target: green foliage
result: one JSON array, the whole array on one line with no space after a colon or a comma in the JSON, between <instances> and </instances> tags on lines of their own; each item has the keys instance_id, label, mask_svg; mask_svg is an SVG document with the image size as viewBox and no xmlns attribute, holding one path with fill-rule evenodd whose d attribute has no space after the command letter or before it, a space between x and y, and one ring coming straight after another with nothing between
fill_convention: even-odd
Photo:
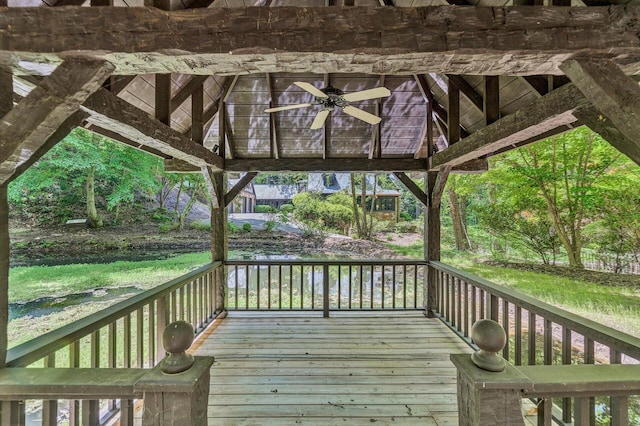
<instances>
[{"instance_id":1,"label":"green foliage","mask_svg":"<svg viewBox=\"0 0 640 426\"><path fill-rule=\"evenodd\" d=\"M283 204L280 208L280 212L286 214L292 213L294 210L294 206L293 204L285 203L287 204Z\"/></svg>"},{"instance_id":2,"label":"green foliage","mask_svg":"<svg viewBox=\"0 0 640 426\"><path fill-rule=\"evenodd\" d=\"M235 234L239 233L240 229L235 223L231 222L227 222L227 229L230 234Z\"/></svg>"},{"instance_id":3,"label":"green foliage","mask_svg":"<svg viewBox=\"0 0 640 426\"><path fill-rule=\"evenodd\" d=\"M171 222L172 223L161 223L158 228L160 233L161 233L165 234L176 230L179 228L179 224Z\"/></svg>"},{"instance_id":4,"label":"green foliage","mask_svg":"<svg viewBox=\"0 0 640 426\"><path fill-rule=\"evenodd\" d=\"M243 223L241 228L243 232L251 232L252 228L252 225L249 223Z\"/></svg>"},{"instance_id":5,"label":"green foliage","mask_svg":"<svg viewBox=\"0 0 640 426\"><path fill-rule=\"evenodd\" d=\"M334 194L330 196L325 200L319 194L313 193L299 193L294 196L293 200L294 210L293 214L296 219L311 229L326 230L328 229L346 234L354 218L353 211L350 207L351 199L347 194Z\"/></svg>"},{"instance_id":6,"label":"green foliage","mask_svg":"<svg viewBox=\"0 0 640 426\"><path fill-rule=\"evenodd\" d=\"M276 228L277 222L272 220L269 220L265 222L265 231L270 232L271 232Z\"/></svg>"},{"instance_id":7,"label":"green foliage","mask_svg":"<svg viewBox=\"0 0 640 426\"><path fill-rule=\"evenodd\" d=\"M85 184L89 170L94 170L98 209L113 211L120 206L134 204L136 198L150 196L158 189L158 181L156 175L160 169L160 160L153 156L115 142L78 127L62 141L55 146L37 162L9 185L8 197L11 204L12 212L24 218L44 223L61 222L85 214Z\"/></svg>"},{"instance_id":8,"label":"green foliage","mask_svg":"<svg viewBox=\"0 0 640 426\"><path fill-rule=\"evenodd\" d=\"M168 211L164 208L159 208L152 211L151 215L151 219L155 222L161 222L159 223L169 222L173 221L175 215L171 212Z\"/></svg>"},{"instance_id":9,"label":"green foliage","mask_svg":"<svg viewBox=\"0 0 640 426\"><path fill-rule=\"evenodd\" d=\"M253 182L256 184L264 184L281 185L288 184L286 185L298 184L303 183L307 181L307 173L260 173L254 178Z\"/></svg>"},{"instance_id":10,"label":"green foliage","mask_svg":"<svg viewBox=\"0 0 640 426\"><path fill-rule=\"evenodd\" d=\"M269 205L256 205L255 208L255 213L267 214L272 213L276 213L277 209Z\"/></svg>"},{"instance_id":11,"label":"green foliage","mask_svg":"<svg viewBox=\"0 0 640 426\"><path fill-rule=\"evenodd\" d=\"M200 221L194 221L189 224L189 228L196 230L202 231L206 231L210 232L211 230L211 224L210 222Z\"/></svg>"}]
</instances>

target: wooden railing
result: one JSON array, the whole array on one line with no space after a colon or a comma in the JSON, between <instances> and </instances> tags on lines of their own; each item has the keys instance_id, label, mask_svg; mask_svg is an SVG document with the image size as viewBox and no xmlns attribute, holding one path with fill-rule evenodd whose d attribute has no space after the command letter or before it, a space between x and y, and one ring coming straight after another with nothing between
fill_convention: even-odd
<instances>
[{"instance_id":1,"label":"wooden railing","mask_svg":"<svg viewBox=\"0 0 640 426\"><path fill-rule=\"evenodd\" d=\"M331 310L385 310L424 309L423 293L426 262L397 260L391 261L354 261L350 260L290 261L260 260L261 261L235 260L226 262L227 268L227 308L237 310L311 310L322 311L326 317Z\"/></svg>"},{"instance_id":2,"label":"wooden railing","mask_svg":"<svg viewBox=\"0 0 640 426\"><path fill-rule=\"evenodd\" d=\"M131 368L153 367L164 355L162 344L162 331L169 322L183 320L192 324L197 333L201 332L223 306L215 306L218 287L215 271L223 265L219 262L203 266L203 267L138 295L10 349L7 354L7 367L78 368L82 367ZM121 425L131 425L133 404L130 400L110 400L100 406L98 401L85 401L71 400L65 412L71 426L80 424L80 418L99 418L103 420L120 411L122 416ZM56 400L42 402L43 426L56 425L61 406ZM24 404L15 401L2 403L11 405L15 418L25 418L24 413L16 415L16 410L24 410Z\"/></svg>"},{"instance_id":3,"label":"wooden railing","mask_svg":"<svg viewBox=\"0 0 640 426\"><path fill-rule=\"evenodd\" d=\"M534 299L518 292L456 269L438 262L430 262L428 266L436 270L436 280L428 286L434 293L435 306L429 307L462 338L469 343L470 328L476 320L487 318L495 320L503 326L509 337L502 353L503 357L514 365L627 364L640 364L640 339ZM585 410L579 401L580 413L589 412L589 419L580 424L595 424L596 410L610 413L611 424L623 424L628 415L630 401L627 395L618 396L613 392L610 400L589 398L589 407ZM575 400L565 397L558 401L560 422L571 423L575 409ZM552 399L544 398L539 401L539 415L548 417L554 407ZM637 400L632 400L632 404L637 404Z\"/></svg>"}]
</instances>

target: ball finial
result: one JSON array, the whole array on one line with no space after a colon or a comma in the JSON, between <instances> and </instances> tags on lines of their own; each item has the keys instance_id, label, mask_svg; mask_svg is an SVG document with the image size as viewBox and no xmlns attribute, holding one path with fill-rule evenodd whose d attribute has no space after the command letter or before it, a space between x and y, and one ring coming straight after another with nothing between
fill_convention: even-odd
<instances>
[{"instance_id":1,"label":"ball finial","mask_svg":"<svg viewBox=\"0 0 640 426\"><path fill-rule=\"evenodd\" d=\"M505 360L498 354L505 346L507 341L506 332L500 324L490 319L483 319L475 322L472 327L471 336L475 344L479 347L479 351L472 354L471 359L476 366L487 371L499 372L504 370L506 366Z\"/></svg>"},{"instance_id":2,"label":"ball finial","mask_svg":"<svg viewBox=\"0 0 640 426\"><path fill-rule=\"evenodd\" d=\"M162 371L169 374L179 373L187 370L194 364L194 357L184 352L191 346L194 339L194 329L192 325L184 321L175 321L167 326L164 330L162 335L163 347L167 351L167 355L160 363Z\"/></svg>"}]
</instances>

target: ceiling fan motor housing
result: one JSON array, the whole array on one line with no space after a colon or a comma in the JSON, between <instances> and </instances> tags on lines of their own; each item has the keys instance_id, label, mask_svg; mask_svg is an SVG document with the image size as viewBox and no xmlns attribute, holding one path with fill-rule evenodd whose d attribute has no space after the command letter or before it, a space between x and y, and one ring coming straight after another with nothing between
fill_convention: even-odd
<instances>
[{"instance_id":1,"label":"ceiling fan motor housing","mask_svg":"<svg viewBox=\"0 0 640 426\"><path fill-rule=\"evenodd\" d=\"M315 102L323 106L324 109L329 110L333 110L336 106L342 108L350 104L341 96L345 93L341 90L331 86L327 86L327 87L320 90L328 96L326 97L315 97Z\"/></svg>"}]
</instances>

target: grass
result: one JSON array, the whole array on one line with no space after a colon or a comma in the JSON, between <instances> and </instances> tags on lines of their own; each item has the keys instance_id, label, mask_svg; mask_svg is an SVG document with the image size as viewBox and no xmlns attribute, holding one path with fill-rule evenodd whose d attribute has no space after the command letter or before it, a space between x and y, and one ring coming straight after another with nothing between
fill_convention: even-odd
<instances>
[{"instance_id":1,"label":"grass","mask_svg":"<svg viewBox=\"0 0 640 426\"><path fill-rule=\"evenodd\" d=\"M443 250L442 255L443 262L496 283L513 289L542 301L596 321L630 334L640 337L640 294L637 288L629 286L606 286L562 276L489 265L481 262L473 254L451 250ZM407 247L391 245L389 247L404 255L419 258L423 258L423 245L419 243Z\"/></svg>"},{"instance_id":2,"label":"grass","mask_svg":"<svg viewBox=\"0 0 640 426\"><path fill-rule=\"evenodd\" d=\"M96 288L129 286L134 285L145 289L153 287L168 281L210 261L210 252L184 254L160 261L120 261L107 264L77 264L54 266L17 267L10 269L9 280L9 303L26 301L46 296L58 296L81 292Z\"/></svg>"}]
</instances>

